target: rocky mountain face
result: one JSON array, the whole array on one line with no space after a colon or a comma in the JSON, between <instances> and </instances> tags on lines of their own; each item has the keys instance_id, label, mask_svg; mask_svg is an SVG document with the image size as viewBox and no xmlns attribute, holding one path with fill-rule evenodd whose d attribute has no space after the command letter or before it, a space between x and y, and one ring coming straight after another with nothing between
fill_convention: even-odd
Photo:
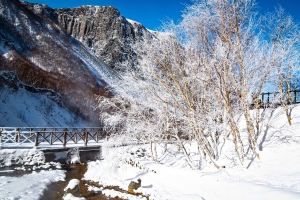
<instances>
[{"instance_id":1,"label":"rocky mountain face","mask_svg":"<svg viewBox=\"0 0 300 200\"><path fill-rule=\"evenodd\" d=\"M141 47L145 42L149 42L156 36L150 32L140 23L124 18L116 8L109 6L84 6L76 8L58 9L52 9L44 5L28 3L22 3L25 5L36 14L44 18L50 19L68 34L75 38L79 41L99 58L102 60L112 68L121 69L119 68L136 67L139 63L139 61L144 53Z\"/></svg>"},{"instance_id":2,"label":"rocky mountain face","mask_svg":"<svg viewBox=\"0 0 300 200\"><path fill-rule=\"evenodd\" d=\"M37 88L45 88L61 95L61 103L72 112L99 125L99 114L95 108L97 104L96 98L98 95L108 97L114 95L107 88L111 80L120 79L117 71L135 68L141 63L147 54L147 50L143 47L151 42L156 36L153 32L149 31L140 23L124 18L116 8L100 6L85 6L69 9L53 9L45 5L25 2L18 0L0 0L0 71L13 71L24 84Z\"/></svg>"}]
</instances>

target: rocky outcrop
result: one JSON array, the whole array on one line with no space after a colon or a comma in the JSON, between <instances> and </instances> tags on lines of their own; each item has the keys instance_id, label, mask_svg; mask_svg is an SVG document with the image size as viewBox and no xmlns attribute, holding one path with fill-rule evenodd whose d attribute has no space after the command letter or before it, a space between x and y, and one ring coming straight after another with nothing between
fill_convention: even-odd
<instances>
[{"instance_id":1,"label":"rocky outcrop","mask_svg":"<svg viewBox=\"0 0 300 200\"><path fill-rule=\"evenodd\" d=\"M122 66L132 67L138 64L138 56L137 50L135 47L138 41L142 40L146 37L150 37L149 33L142 25L134 27L133 25L124 18L116 8L108 6L84 6L79 8L69 9L62 9L56 10L59 26L63 28L71 35L83 43L83 44L94 52L96 56L100 58L110 66L114 68Z\"/></svg>"}]
</instances>

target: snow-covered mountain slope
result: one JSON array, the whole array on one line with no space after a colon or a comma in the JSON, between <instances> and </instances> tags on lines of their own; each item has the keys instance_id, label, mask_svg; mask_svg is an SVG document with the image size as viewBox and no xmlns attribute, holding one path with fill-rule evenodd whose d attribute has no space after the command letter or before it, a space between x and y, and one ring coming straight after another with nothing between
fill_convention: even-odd
<instances>
[{"instance_id":1,"label":"snow-covered mountain slope","mask_svg":"<svg viewBox=\"0 0 300 200\"><path fill-rule=\"evenodd\" d=\"M0 74L0 117L0 127L4 126L9 127L82 127L89 126L88 122L84 120L79 116L69 110L62 104L60 95L50 90L36 88L26 85L19 81L19 80L15 73L2 71Z\"/></svg>"},{"instance_id":2,"label":"snow-covered mountain slope","mask_svg":"<svg viewBox=\"0 0 300 200\"><path fill-rule=\"evenodd\" d=\"M18 0L0 0L0 70L12 71L16 72L21 81L36 88L44 88L52 90L60 94L62 101L66 107L74 112L78 115L96 123L99 123L98 119L99 115L95 109L97 95L106 96L112 95L106 89L107 84L105 79L115 79L116 73L82 44L64 31L54 22L49 18L37 15Z\"/></svg>"},{"instance_id":3,"label":"snow-covered mountain slope","mask_svg":"<svg viewBox=\"0 0 300 200\"><path fill-rule=\"evenodd\" d=\"M110 97L114 94L107 90L108 86L125 85L122 81L118 82L122 77L117 73L138 68L148 62L150 58L148 54L149 50L147 46L151 46L160 36L156 33L148 30L141 24L123 17L117 9L109 6L85 6L69 9L53 9L45 5L14 0L0 0L0 70L12 71L16 72L20 80L26 84L38 88L44 88L52 90L60 94L64 105L73 112L86 119L99 123L96 96Z\"/></svg>"}]
</instances>

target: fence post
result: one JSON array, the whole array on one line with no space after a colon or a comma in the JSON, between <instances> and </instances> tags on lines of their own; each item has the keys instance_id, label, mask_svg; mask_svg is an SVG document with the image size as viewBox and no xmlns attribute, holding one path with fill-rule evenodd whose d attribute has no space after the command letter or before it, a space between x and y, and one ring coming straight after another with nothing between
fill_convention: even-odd
<instances>
[{"instance_id":1,"label":"fence post","mask_svg":"<svg viewBox=\"0 0 300 200\"><path fill-rule=\"evenodd\" d=\"M297 95L296 97L297 94L295 89L294 92L294 103L297 103Z\"/></svg>"},{"instance_id":2,"label":"fence post","mask_svg":"<svg viewBox=\"0 0 300 200\"><path fill-rule=\"evenodd\" d=\"M39 136L39 132L35 132L35 147L37 147L39 143L39 139L38 141Z\"/></svg>"},{"instance_id":3,"label":"fence post","mask_svg":"<svg viewBox=\"0 0 300 200\"><path fill-rule=\"evenodd\" d=\"M50 135L50 145L54 144L53 143L53 132L51 132Z\"/></svg>"},{"instance_id":4,"label":"fence post","mask_svg":"<svg viewBox=\"0 0 300 200\"><path fill-rule=\"evenodd\" d=\"M67 133L68 129L64 129L63 132L64 130L63 135L63 147L66 147L67 139Z\"/></svg>"},{"instance_id":5,"label":"fence post","mask_svg":"<svg viewBox=\"0 0 300 200\"><path fill-rule=\"evenodd\" d=\"M85 146L87 146L88 140L88 133L86 129L84 133L84 138Z\"/></svg>"},{"instance_id":6,"label":"fence post","mask_svg":"<svg viewBox=\"0 0 300 200\"><path fill-rule=\"evenodd\" d=\"M2 134L3 128L1 128L0 131L0 150L2 147Z\"/></svg>"},{"instance_id":7,"label":"fence post","mask_svg":"<svg viewBox=\"0 0 300 200\"><path fill-rule=\"evenodd\" d=\"M18 128L15 129L16 133L15 138L15 142L19 144L20 146L20 129Z\"/></svg>"}]
</instances>

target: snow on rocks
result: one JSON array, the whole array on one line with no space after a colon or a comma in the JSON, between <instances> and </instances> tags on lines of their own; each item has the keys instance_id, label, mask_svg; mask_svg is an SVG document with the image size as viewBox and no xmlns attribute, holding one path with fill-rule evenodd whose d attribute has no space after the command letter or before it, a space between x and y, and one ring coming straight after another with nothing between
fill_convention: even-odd
<instances>
[{"instance_id":1,"label":"snow on rocks","mask_svg":"<svg viewBox=\"0 0 300 200\"><path fill-rule=\"evenodd\" d=\"M50 162L46 163L44 155L42 151L35 149L1 149L0 152L0 168L13 166L16 165L13 170L9 170L13 172L16 171L29 171L42 170L46 170L61 169L61 164L57 162Z\"/></svg>"},{"instance_id":2,"label":"snow on rocks","mask_svg":"<svg viewBox=\"0 0 300 200\"><path fill-rule=\"evenodd\" d=\"M85 200L85 198L81 197L76 197L69 193L67 195L63 197L63 200Z\"/></svg>"},{"instance_id":3,"label":"snow on rocks","mask_svg":"<svg viewBox=\"0 0 300 200\"><path fill-rule=\"evenodd\" d=\"M77 179L73 179L71 180L70 180L67 186L64 190L65 191L69 189L73 190L73 188L74 190L76 186L77 187L80 181Z\"/></svg>"},{"instance_id":4,"label":"snow on rocks","mask_svg":"<svg viewBox=\"0 0 300 200\"><path fill-rule=\"evenodd\" d=\"M77 179L71 179L66 187L67 188L64 188L65 193L65 197L68 198L69 198L69 194L70 194L74 197L82 195L80 193L79 185L80 181Z\"/></svg>"},{"instance_id":5,"label":"snow on rocks","mask_svg":"<svg viewBox=\"0 0 300 200\"><path fill-rule=\"evenodd\" d=\"M0 167L3 166L10 166L15 164L20 165L32 165L41 164L45 163L45 158L43 152L39 150L35 149L23 150L25 149L4 149L0 150Z\"/></svg>"},{"instance_id":6,"label":"snow on rocks","mask_svg":"<svg viewBox=\"0 0 300 200\"><path fill-rule=\"evenodd\" d=\"M66 163L68 164L72 164L81 163L80 160L79 149L77 148L70 148L67 153L67 158Z\"/></svg>"}]
</instances>

